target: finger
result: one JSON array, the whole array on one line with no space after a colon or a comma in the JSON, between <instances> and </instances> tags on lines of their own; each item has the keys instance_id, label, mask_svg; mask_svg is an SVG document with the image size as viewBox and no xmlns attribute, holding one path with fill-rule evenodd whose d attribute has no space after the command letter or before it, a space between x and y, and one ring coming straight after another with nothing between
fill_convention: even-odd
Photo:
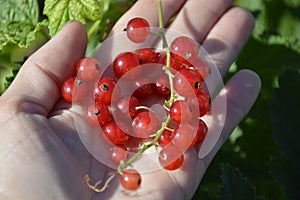
<instances>
[{"instance_id":1,"label":"finger","mask_svg":"<svg viewBox=\"0 0 300 200\"><path fill-rule=\"evenodd\" d=\"M127 22L131 19L135 17L142 17L148 21L152 27L158 27L159 23L158 4L157 0L138 0L133 7L120 18L114 27L112 33L121 33L126 26ZM178 12L178 11L186 0L162 0L163 14L163 20L166 24L173 15L174 17L174 14Z\"/></svg>"},{"instance_id":2,"label":"finger","mask_svg":"<svg viewBox=\"0 0 300 200\"><path fill-rule=\"evenodd\" d=\"M228 70L232 62L234 61L246 42L250 35L253 29L254 25L254 19L251 13L239 7L235 7L228 10L209 32L206 38L203 42L202 46L208 53L211 57L212 60L219 70L222 76L224 77Z\"/></svg>"},{"instance_id":3,"label":"finger","mask_svg":"<svg viewBox=\"0 0 300 200\"><path fill-rule=\"evenodd\" d=\"M226 95L227 101L226 99L227 109L226 107L225 122L221 134L216 144L208 155L208 156L204 158L204 162L208 165L208 164L212 159L217 152L228 138L233 130L244 117L245 117L256 100L261 88L261 83L260 79L257 74L249 70L242 70L235 75L230 79L221 93ZM203 157L200 149L199 158Z\"/></svg>"},{"instance_id":4,"label":"finger","mask_svg":"<svg viewBox=\"0 0 300 200\"><path fill-rule=\"evenodd\" d=\"M75 64L77 60L84 56L87 40L86 32L83 26L78 22L73 21L69 23L47 43L37 51L33 55L29 57L20 70L15 80L5 94L7 98L14 97L18 94L19 104L18 102L19 109L41 114L47 115L60 97L60 88L64 80L73 73Z\"/></svg>"},{"instance_id":5,"label":"finger","mask_svg":"<svg viewBox=\"0 0 300 200\"><path fill-rule=\"evenodd\" d=\"M189 36L201 43L204 38L211 28L222 15L231 5L233 1L231 0L213 0L209 1L205 0L191 0L187 1L170 27L170 29Z\"/></svg>"}]
</instances>

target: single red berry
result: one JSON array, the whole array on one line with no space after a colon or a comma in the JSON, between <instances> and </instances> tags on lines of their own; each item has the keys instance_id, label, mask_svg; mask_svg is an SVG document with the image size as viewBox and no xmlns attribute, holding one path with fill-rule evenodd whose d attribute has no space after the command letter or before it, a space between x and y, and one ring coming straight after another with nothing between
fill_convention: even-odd
<instances>
[{"instance_id":1,"label":"single red berry","mask_svg":"<svg viewBox=\"0 0 300 200\"><path fill-rule=\"evenodd\" d=\"M194 63L193 62L193 67L198 70L201 75L203 79L204 80L208 78L206 77L208 77L210 73L210 69L208 63L203 59L199 58L198 57Z\"/></svg>"},{"instance_id":2,"label":"single red berry","mask_svg":"<svg viewBox=\"0 0 300 200\"><path fill-rule=\"evenodd\" d=\"M124 170L120 178L121 185L126 189L129 190L136 190L140 187L142 178L141 177L140 173L133 169L129 169L125 171Z\"/></svg>"},{"instance_id":3,"label":"single red berry","mask_svg":"<svg viewBox=\"0 0 300 200\"><path fill-rule=\"evenodd\" d=\"M196 60L198 56L198 46L196 42L190 38L189 38L185 36L181 36L177 38L171 43L170 48L171 52L176 54L180 56L181 58L186 60L190 62L192 62Z\"/></svg>"},{"instance_id":4,"label":"single red berry","mask_svg":"<svg viewBox=\"0 0 300 200\"><path fill-rule=\"evenodd\" d=\"M116 145L118 146L111 147L110 150L110 159L115 165L119 165L121 161L124 161L125 162L127 158L128 153L127 152L126 148L122 145Z\"/></svg>"},{"instance_id":5,"label":"single red berry","mask_svg":"<svg viewBox=\"0 0 300 200\"><path fill-rule=\"evenodd\" d=\"M184 156L181 151L181 150L176 147L172 145L169 145L161 150L159 154L159 162L161 166L165 169L170 170L175 170L182 166L182 165L184 161Z\"/></svg>"},{"instance_id":6,"label":"single red berry","mask_svg":"<svg viewBox=\"0 0 300 200\"><path fill-rule=\"evenodd\" d=\"M147 20L146 20L142 18L138 17L132 19L128 22L125 31L126 29L127 36L130 40L136 43L141 43L145 41L148 37L150 33L150 26Z\"/></svg>"},{"instance_id":7,"label":"single red berry","mask_svg":"<svg viewBox=\"0 0 300 200\"><path fill-rule=\"evenodd\" d=\"M105 77L103 78L101 78L96 85L96 86L94 90L94 94L96 101L102 102L106 105L110 105L113 92L116 92L117 95L117 97L120 92L119 90L120 90L116 82L113 78Z\"/></svg>"},{"instance_id":8,"label":"single red berry","mask_svg":"<svg viewBox=\"0 0 300 200\"><path fill-rule=\"evenodd\" d=\"M198 139L197 141L198 143L202 143L204 140L207 134L208 130L208 128L206 124L203 120L200 119L199 122L197 130Z\"/></svg>"},{"instance_id":9,"label":"single red berry","mask_svg":"<svg viewBox=\"0 0 300 200\"><path fill-rule=\"evenodd\" d=\"M141 69L136 67L140 65L137 55L131 52L125 52L120 54L114 59L113 63L113 67L115 75L119 78L123 76L125 74L130 71L130 72L127 78L135 78L141 73Z\"/></svg>"},{"instance_id":10,"label":"single red berry","mask_svg":"<svg viewBox=\"0 0 300 200\"><path fill-rule=\"evenodd\" d=\"M139 113L138 113L136 117L133 122L133 130L136 137L141 138L148 138L155 134L160 128L160 123L159 119L155 113L148 111L143 111Z\"/></svg>"},{"instance_id":11,"label":"single red berry","mask_svg":"<svg viewBox=\"0 0 300 200\"><path fill-rule=\"evenodd\" d=\"M177 70L175 71L179 71L189 66L191 64L186 60L182 59L179 55L176 54L171 52L170 65L171 68ZM162 59L162 64L166 65L167 63L167 56L164 56L163 61Z\"/></svg>"},{"instance_id":12,"label":"single red berry","mask_svg":"<svg viewBox=\"0 0 300 200\"><path fill-rule=\"evenodd\" d=\"M155 93L166 98L168 98L169 97L171 93L169 79L167 75L161 75L156 78L154 82L155 82L155 86L154 89Z\"/></svg>"},{"instance_id":13,"label":"single red berry","mask_svg":"<svg viewBox=\"0 0 300 200\"><path fill-rule=\"evenodd\" d=\"M113 119L112 121L111 121L107 123L103 126L103 132L106 137L113 143L117 145L126 143L127 140L128 142L129 136L129 135L121 129L119 127Z\"/></svg>"},{"instance_id":14,"label":"single red berry","mask_svg":"<svg viewBox=\"0 0 300 200\"><path fill-rule=\"evenodd\" d=\"M97 80L102 72L102 66L100 62L97 59L89 57L85 57L81 59L76 63L76 67L77 77L79 77L84 81L93 81Z\"/></svg>"},{"instance_id":15,"label":"single red berry","mask_svg":"<svg viewBox=\"0 0 300 200\"><path fill-rule=\"evenodd\" d=\"M185 97L189 97L193 95L195 95L196 90L200 87L203 80L199 72L196 70L192 68L185 68L175 74L174 81L174 88L176 92L180 95Z\"/></svg>"},{"instance_id":16,"label":"single red berry","mask_svg":"<svg viewBox=\"0 0 300 200\"><path fill-rule=\"evenodd\" d=\"M169 145L170 143L171 145L172 140L174 137L174 131L171 131L167 129L165 129L158 140L158 144L162 147L165 147Z\"/></svg>"},{"instance_id":17,"label":"single red berry","mask_svg":"<svg viewBox=\"0 0 300 200\"><path fill-rule=\"evenodd\" d=\"M140 78L136 80L132 83L134 84L133 87L136 88L136 89L133 94L135 97L140 98L140 99L149 97L152 93L152 88L151 84L149 80L145 78Z\"/></svg>"},{"instance_id":18,"label":"single red berry","mask_svg":"<svg viewBox=\"0 0 300 200\"><path fill-rule=\"evenodd\" d=\"M63 84L61 88L61 94L64 100L69 103L75 103L80 101L84 99L88 94L89 89L87 85L82 80L75 77L71 77L67 79L66 79Z\"/></svg>"},{"instance_id":19,"label":"single red berry","mask_svg":"<svg viewBox=\"0 0 300 200\"><path fill-rule=\"evenodd\" d=\"M198 143L198 134L196 134L193 140L188 148L192 148L194 146Z\"/></svg>"},{"instance_id":20,"label":"single red berry","mask_svg":"<svg viewBox=\"0 0 300 200\"><path fill-rule=\"evenodd\" d=\"M107 106L101 102L97 102L90 104L87 108L85 114L85 120L90 124L95 126L98 125L102 126L111 120L110 113L110 112Z\"/></svg>"},{"instance_id":21,"label":"single red berry","mask_svg":"<svg viewBox=\"0 0 300 200\"><path fill-rule=\"evenodd\" d=\"M208 112L210 103L210 97L207 91L202 88L200 88L196 90L196 98L190 99L189 100L190 104L194 105L199 107L199 117L201 117L205 115Z\"/></svg>"},{"instance_id":22,"label":"single red berry","mask_svg":"<svg viewBox=\"0 0 300 200\"><path fill-rule=\"evenodd\" d=\"M160 59L161 55L159 52L155 52L153 49L149 48L141 48L143 49L138 49L136 52L136 53L141 64L154 63L158 63Z\"/></svg>"},{"instance_id":23,"label":"single red berry","mask_svg":"<svg viewBox=\"0 0 300 200\"><path fill-rule=\"evenodd\" d=\"M194 114L194 110L191 104L184 100L178 100L174 102L173 102L170 108L170 116L173 121L177 123L179 123L184 122L182 123L187 123L192 119Z\"/></svg>"},{"instance_id":24,"label":"single red berry","mask_svg":"<svg viewBox=\"0 0 300 200\"><path fill-rule=\"evenodd\" d=\"M128 152L138 153L141 149L142 145L144 141L140 138L134 137L130 137L129 139L124 145L126 148Z\"/></svg>"},{"instance_id":25,"label":"single red berry","mask_svg":"<svg viewBox=\"0 0 300 200\"><path fill-rule=\"evenodd\" d=\"M188 124L181 124L177 126L176 126L174 130L174 136L173 141L172 141L175 146L179 148L184 150L190 147L192 144L197 134L197 129L192 126Z\"/></svg>"},{"instance_id":26,"label":"single red berry","mask_svg":"<svg viewBox=\"0 0 300 200\"><path fill-rule=\"evenodd\" d=\"M122 119L123 118L124 120L124 117L129 117L132 119L134 119L138 113L140 111L135 108L142 105L141 104L139 100L136 97L132 96L123 96L125 97L121 97L117 102L114 109L115 109L114 112L116 115L118 117Z\"/></svg>"}]
</instances>

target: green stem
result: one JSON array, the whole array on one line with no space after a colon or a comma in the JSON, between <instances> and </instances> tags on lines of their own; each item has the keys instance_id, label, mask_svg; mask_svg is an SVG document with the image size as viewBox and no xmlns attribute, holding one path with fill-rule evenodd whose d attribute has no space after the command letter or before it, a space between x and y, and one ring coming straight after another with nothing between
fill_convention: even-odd
<instances>
[{"instance_id":1,"label":"green stem","mask_svg":"<svg viewBox=\"0 0 300 200\"><path fill-rule=\"evenodd\" d=\"M132 165L132 163L142 155L145 151L153 146L156 146L158 142L159 139L171 120L171 118L169 114L165 122L163 122L161 127L157 132L154 139L148 144L143 143L142 149L132 157L128 160L126 162L120 163L120 165L118 167L118 173L121 174L122 174L124 168L128 168L127 167Z\"/></svg>"},{"instance_id":2,"label":"green stem","mask_svg":"<svg viewBox=\"0 0 300 200\"><path fill-rule=\"evenodd\" d=\"M164 35L163 19L162 4L161 0L158 0L159 21L159 26L160 30L159 34L161 37L163 41L163 48L165 49L167 58L166 65L164 68L165 73L168 75L170 85L171 95L170 100L166 101L164 105L164 107L168 108L176 99L177 98L174 91L173 79L174 75L172 74L170 66L171 60L171 56L170 49L168 46L165 34ZM132 163L142 155L145 151L153 146L157 146L158 145L158 141L162 134L165 129L169 129L167 127L171 120L170 114L168 114L166 121L162 123L162 125L160 129L156 132L155 137L149 144L143 143L143 145L141 149L135 155L125 162L121 162L118 167L118 173L121 174L123 173L123 169L127 168L127 167L132 165Z\"/></svg>"},{"instance_id":3,"label":"green stem","mask_svg":"<svg viewBox=\"0 0 300 200\"><path fill-rule=\"evenodd\" d=\"M158 7L159 21L159 28L162 29L164 27L163 22L163 13L162 4L161 0L158 0Z\"/></svg>"},{"instance_id":4,"label":"green stem","mask_svg":"<svg viewBox=\"0 0 300 200\"><path fill-rule=\"evenodd\" d=\"M88 31L88 40L90 40L90 39L94 33L98 30L101 20L96 20L98 21L95 21Z\"/></svg>"}]
</instances>

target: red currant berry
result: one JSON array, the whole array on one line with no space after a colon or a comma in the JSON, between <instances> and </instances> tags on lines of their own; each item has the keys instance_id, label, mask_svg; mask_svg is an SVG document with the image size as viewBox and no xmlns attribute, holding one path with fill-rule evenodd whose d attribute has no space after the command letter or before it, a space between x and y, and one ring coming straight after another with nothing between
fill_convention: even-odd
<instances>
[{"instance_id":1,"label":"red currant berry","mask_svg":"<svg viewBox=\"0 0 300 200\"><path fill-rule=\"evenodd\" d=\"M141 72L140 68L136 68L136 67L140 65L137 55L131 52L125 52L120 54L114 59L113 63L113 67L115 75L119 78L123 76L123 75L131 70L130 74L128 78L136 78ZM133 70L131 69L135 68L137 69Z\"/></svg>"},{"instance_id":2,"label":"red currant berry","mask_svg":"<svg viewBox=\"0 0 300 200\"><path fill-rule=\"evenodd\" d=\"M167 75L162 75L158 77L155 80L155 85L154 89L155 93L159 95L167 98L169 97L171 93L169 79Z\"/></svg>"},{"instance_id":3,"label":"red currant berry","mask_svg":"<svg viewBox=\"0 0 300 200\"><path fill-rule=\"evenodd\" d=\"M161 166L165 169L170 170L175 170L182 166L182 165L184 161L184 156L181 151L181 150L176 147L172 145L169 145L161 150L159 154L159 162Z\"/></svg>"},{"instance_id":4,"label":"red currant berry","mask_svg":"<svg viewBox=\"0 0 300 200\"><path fill-rule=\"evenodd\" d=\"M188 61L184 60L178 55L171 52L170 65L170 67L176 70L177 71L179 71L183 69L188 65L190 65ZM167 56L165 56L162 61L162 64L166 65L167 63Z\"/></svg>"},{"instance_id":5,"label":"red currant berry","mask_svg":"<svg viewBox=\"0 0 300 200\"><path fill-rule=\"evenodd\" d=\"M90 124L95 126L98 125L102 126L106 123L111 120L110 113L110 112L107 106L101 102L97 102L90 104L87 108L85 114L85 120Z\"/></svg>"},{"instance_id":6,"label":"red currant berry","mask_svg":"<svg viewBox=\"0 0 300 200\"><path fill-rule=\"evenodd\" d=\"M193 66L196 67L194 68L198 70L204 80L207 78L210 73L210 69L208 64L204 59L198 58L197 59L194 63Z\"/></svg>"},{"instance_id":7,"label":"red currant berry","mask_svg":"<svg viewBox=\"0 0 300 200\"><path fill-rule=\"evenodd\" d=\"M149 97L152 93L152 88L151 84L149 80L145 78L139 78L139 79L133 82L134 86L134 88L138 88L134 91L133 95L138 98L140 98L140 99Z\"/></svg>"},{"instance_id":8,"label":"red currant berry","mask_svg":"<svg viewBox=\"0 0 300 200\"><path fill-rule=\"evenodd\" d=\"M125 171L124 170L120 178L121 185L126 189L129 190L136 190L140 187L141 183L141 177L140 173L133 169L129 169Z\"/></svg>"},{"instance_id":9,"label":"red currant berry","mask_svg":"<svg viewBox=\"0 0 300 200\"><path fill-rule=\"evenodd\" d=\"M113 143L117 145L126 143L127 140L128 142L129 137L130 136L121 129L119 127L116 123L115 121L111 121L107 123L103 126L103 132L106 137Z\"/></svg>"},{"instance_id":10,"label":"red currant berry","mask_svg":"<svg viewBox=\"0 0 300 200\"><path fill-rule=\"evenodd\" d=\"M103 78L101 78L96 85L95 89L94 90L94 94L96 101L102 102L106 105L110 105L111 103L112 93L113 95L114 89L117 94L119 94L120 93L118 85L117 85L115 80L113 78L105 77Z\"/></svg>"},{"instance_id":11,"label":"red currant berry","mask_svg":"<svg viewBox=\"0 0 300 200\"><path fill-rule=\"evenodd\" d=\"M208 128L206 124L203 120L200 119L199 122L197 130L198 139L197 141L198 143L202 143L204 140L207 134L208 130Z\"/></svg>"},{"instance_id":12,"label":"red currant berry","mask_svg":"<svg viewBox=\"0 0 300 200\"><path fill-rule=\"evenodd\" d=\"M175 126L174 133L173 144L177 147L181 149L186 149L190 147L194 140L197 134L197 130L195 128L188 124L181 124L176 127Z\"/></svg>"},{"instance_id":13,"label":"red currant berry","mask_svg":"<svg viewBox=\"0 0 300 200\"><path fill-rule=\"evenodd\" d=\"M97 59L89 57L84 57L77 62L76 67L77 76L81 78L82 80L86 81L90 81L97 80L100 75L102 72L102 66L100 62Z\"/></svg>"},{"instance_id":14,"label":"red currant berry","mask_svg":"<svg viewBox=\"0 0 300 200\"><path fill-rule=\"evenodd\" d=\"M196 90L196 99L192 99L190 100L190 104L194 105L199 107L199 117L201 117L205 115L208 111L209 110L210 98L209 94L202 88L200 88Z\"/></svg>"},{"instance_id":15,"label":"red currant berry","mask_svg":"<svg viewBox=\"0 0 300 200\"><path fill-rule=\"evenodd\" d=\"M141 104L137 98L133 96L125 96L121 98L120 98L116 104L115 107L115 111L114 111L117 117L124 118L124 116L131 117L129 118L134 119L138 113L140 111L135 108L142 105Z\"/></svg>"},{"instance_id":16,"label":"red currant berry","mask_svg":"<svg viewBox=\"0 0 300 200\"><path fill-rule=\"evenodd\" d=\"M159 52L155 52L153 49L149 48L142 48L144 49L140 49L136 51L136 53L141 64L154 63L158 63L160 59L161 55Z\"/></svg>"},{"instance_id":17,"label":"red currant berry","mask_svg":"<svg viewBox=\"0 0 300 200\"><path fill-rule=\"evenodd\" d=\"M146 20L142 18L138 17L132 19L128 22L125 31L126 29L127 36L130 40L136 43L141 43L145 41L148 37L150 33L150 26L147 20Z\"/></svg>"},{"instance_id":18,"label":"red currant berry","mask_svg":"<svg viewBox=\"0 0 300 200\"><path fill-rule=\"evenodd\" d=\"M118 145L118 146L111 147L110 150L110 159L115 165L119 165L121 161L124 161L125 162L127 158L128 153L127 152L126 148L122 145Z\"/></svg>"},{"instance_id":19,"label":"red currant berry","mask_svg":"<svg viewBox=\"0 0 300 200\"><path fill-rule=\"evenodd\" d=\"M192 62L196 60L198 56L198 46L196 42L190 38L189 38L185 36L181 36L177 38L171 43L170 48L171 52L176 54L180 56L181 58L186 60L190 62Z\"/></svg>"},{"instance_id":20,"label":"red currant berry","mask_svg":"<svg viewBox=\"0 0 300 200\"><path fill-rule=\"evenodd\" d=\"M138 138L148 138L155 134L159 129L160 127L160 122L158 117L153 113L149 111L143 111L139 113L138 113L133 123L133 130L135 134Z\"/></svg>"},{"instance_id":21,"label":"red currant berry","mask_svg":"<svg viewBox=\"0 0 300 200\"><path fill-rule=\"evenodd\" d=\"M80 79L78 79L74 77L69 77L71 78L66 79L63 84L61 88L61 93L64 100L69 103L76 102L78 102L84 99L88 94L88 90L89 92L88 86Z\"/></svg>"},{"instance_id":22,"label":"red currant berry","mask_svg":"<svg viewBox=\"0 0 300 200\"><path fill-rule=\"evenodd\" d=\"M175 74L174 81L174 88L176 92L180 95L185 97L189 97L193 95L195 95L196 90L198 89L203 81L203 80L200 74L197 70L190 68L185 68Z\"/></svg>"},{"instance_id":23,"label":"red currant berry","mask_svg":"<svg viewBox=\"0 0 300 200\"><path fill-rule=\"evenodd\" d=\"M177 123L181 123L182 122L186 123L190 121L192 118L194 113L194 109L193 109L192 105L190 105L187 101L183 100L178 100L174 102L173 102L170 108L170 116L173 121Z\"/></svg>"},{"instance_id":24,"label":"red currant berry","mask_svg":"<svg viewBox=\"0 0 300 200\"><path fill-rule=\"evenodd\" d=\"M171 145L172 140L174 137L174 132L167 129L165 129L158 140L158 144L162 147L165 147L169 145L170 143Z\"/></svg>"},{"instance_id":25,"label":"red currant berry","mask_svg":"<svg viewBox=\"0 0 300 200\"><path fill-rule=\"evenodd\" d=\"M138 153L141 149L142 145L144 141L142 139L135 137L130 137L129 139L124 145L126 148L128 152Z\"/></svg>"}]
</instances>

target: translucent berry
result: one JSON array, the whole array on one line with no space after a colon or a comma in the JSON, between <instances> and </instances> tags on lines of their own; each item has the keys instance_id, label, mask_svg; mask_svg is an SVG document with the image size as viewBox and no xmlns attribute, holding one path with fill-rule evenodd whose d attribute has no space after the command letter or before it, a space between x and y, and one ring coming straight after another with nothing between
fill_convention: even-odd
<instances>
[{"instance_id":1,"label":"translucent berry","mask_svg":"<svg viewBox=\"0 0 300 200\"><path fill-rule=\"evenodd\" d=\"M174 81L174 87L176 92L180 95L185 97L189 97L193 95L195 95L196 90L200 87L202 82L203 82L203 79L198 71L192 68L185 68L175 74Z\"/></svg>"},{"instance_id":2,"label":"translucent berry","mask_svg":"<svg viewBox=\"0 0 300 200\"><path fill-rule=\"evenodd\" d=\"M198 139L197 140L198 143L202 143L204 140L207 134L208 130L208 128L205 122L204 121L200 119L199 122L197 130Z\"/></svg>"},{"instance_id":3,"label":"translucent berry","mask_svg":"<svg viewBox=\"0 0 300 200\"><path fill-rule=\"evenodd\" d=\"M61 94L63 98L66 102L70 103L74 102L75 103L80 101L84 99L88 95L89 91L89 89L86 83L82 81L82 80L75 77L71 77L67 79L66 79L63 84L61 88Z\"/></svg>"},{"instance_id":4,"label":"translucent berry","mask_svg":"<svg viewBox=\"0 0 300 200\"><path fill-rule=\"evenodd\" d=\"M161 166L165 169L170 170L175 170L182 166L182 165L184 161L184 156L181 151L181 150L176 147L172 145L169 145L161 150L159 154L159 162Z\"/></svg>"},{"instance_id":5,"label":"translucent berry","mask_svg":"<svg viewBox=\"0 0 300 200\"><path fill-rule=\"evenodd\" d=\"M89 57L85 57L81 59L76 63L76 67L77 77L79 77L84 81L93 81L97 80L100 75L101 74L103 69L101 64L97 59Z\"/></svg>"},{"instance_id":6,"label":"translucent berry","mask_svg":"<svg viewBox=\"0 0 300 200\"><path fill-rule=\"evenodd\" d=\"M170 108L170 116L173 121L177 123L181 123L182 122L186 123L190 121L194 115L194 110L191 104L184 100L178 100L174 102L173 102Z\"/></svg>"},{"instance_id":7,"label":"translucent berry","mask_svg":"<svg viewBox=\"0 0 300 200\"><path fill-rule=\"evenodd\" d=\"M110 105L111 103L112 93L113 95L114 90L117 90L115 91L118 95L120 93L119 88L116 82L113 78L105 77L103 78L101 78L96 85L95 89L94 90L94 94L96 101L98 101L103 103L106 105Z\"/></svg>"},{"instance_id":8,"label":"translucent berry","mask_svg":"<svg viewBox=\"0 0 300 200\"><path fill-rule=\"evenodd\" d=\"M126 77L129 78L136 78L141 72L140 68L133 70L132 69L140 65L137 55L131 52L125 52L120 54L114 59L113 63L113 67L115 75L119 78L123 76L123 75L131 70L132 70L130 73L130 77Z\"/></svg>"},{"instance_id":9,"label":"translucent berry","mask_svg":"<svg viewBox=\"0 0 300 200\"><path fill-rule=\"evenodd\" d=\"M140 187L142 178L141 177L140 173L133 169L129 169L125 171L124 171L121 176L120 179L121 184L123 187L124 188L128 190L136 190Z\"/></svg>"},{"instance_id":10,"label":"translucent berry","mask_svg":"<svg viewBox=\"0 0 300 200\"><path fill-rule=\"evenodd\" d=\"M170 96L171 92L170 88L169 79L167 75L161 75L157 77L154 82L155 82L155 86L154 89L155 93L161 96L168 98Z\"/></svg>"},{"instance_id":11,"label":"translucent berry","mask_svg":"<svg viewBox=\"0 0 300 200\"><path fill-rule=\"evenodd\" d=\"M180 56L181 58L186 60L190 62L192 62L196 60L198 56L198 46L196 42L190 38L189 38L185 36L181 36L177 38L171 43L170 48L171 52L176 54Z\"/></svg>"},{"instance_id":12,"label":"translucent berry","mask_svg":"<svg viewBox=\"0 0 300 200\"><path fill-rule=\"evenodd\" d=\"M120 98L116 104L114 110L115 115L122 119L123 118L124 120L124 117L130 117L131 119L135 118L139 111L135 108L142 105L141 104L140 102L136 97L132 96L123 96L125 97Z\"/></svg>"},{"instance_id":13,"label":"translucent berry","mask_svg":"<svg viewBox=\"0 0 300 200\"><path fill-rule=\"evenodd\" d=\"M161 55L159 52L155 52L153 49L149 48L142 48L144 49L140 49L136 51L136 53L141 64L154 63L158 63L160 59Z\"/></svg>"},{"instance_id":14,"label":"translucent berry","mask_svg":"<svg viewBox=\"0 0 300 200\"><path fill-rule=\"evenodd\" d=\"M192 126L188 124L181 124L176 127L175 126L174 133L174 137L172 143L173 141L174 146L178 147L179 148L184 150L190 147L194 140L197 134L197 129Z\"/></svg>"},{"instance_id":15,"label":"translucent berry","mask_svg":"<svg viewBox=\"0 0 300 200\"><path fill-rule=\"evenodd\" d=\"M145 41L148 37L150 33L150 26L147 20L146 20L142 18L138 17L132 19L128 22L125 31L126 29L127 36L130 40L136 43L141 43Z\"/></svg>"},{"instance_id":16,"label":"translucent berry","mask_svg":"<svg viewBox=\"0 0 300 200\"><path fill-rule=\"evenodd\" d=\"M111 121L107 123L103 126L103 132L106 137L113 143L117 145L121 144L125 144L128 139L129 139L129 135L121 129L119 127L116 123L115 121Z\"/></svg>"},{"instance_id":17,"label":"translucent berry","mask_svg":"<svg viewBox=\"0 0 300 200\"><path fill-rule=\"evenodd\" d=\"M102 126L106 123L111 120L110 113L110 112L107 106L101 102L97 102L90 104L87 108L85 114L85 120L90 124L95 126L98 125Z\"/></svg>"},{"instance_id":18,"label":"translucent berry","mask_svg":"<svg viewBox=\"0 0 300 200\"><path fill-rule=\"evenodd\" d=\"M152 85L148 79L144 78L140 78L138 79L133 82L134 86L135 89L136 87L136 89L133 94L136 97L142 99L149 97L152 93Z\"/></svg>"},{"instance_id":19,"label":"translucent berry","mask_svg":"<svg viewBox=\"0 0 300 200\"><path fill-rule=\"evenodd\" d=\"M125 162L127 158L128 153L127 152L126 148L122 145L118 145L110 148L110 152L109 157L110 155L110 159L115 165L119 165L121 161L124 161Z\"/></svg>"},{"instance_id":20,"label":"translucent berry","mask_svg":"<svg viewBox=\"0 0 300 200\"><path fill-rule=\"evenodd\" d=\"M148 138L155 134L159 129L160 127L160 123L159 119L155 113L148 111L144 111L139 113L138 113L135 119L134 118L133 126L134 134L139 138Z\"/></svg>"},{"instance_id":21,"label":"translucent berry","mask_svg":"<svg viewBox=\"0 0 300 200\"><path fill-rule=\"evenodd\" d=\"M171 145L172 140L174 137L174 132L170 130L166 129L165 129L158 140L158 144L162 147L165 147L169 145L170 143Z\"/></svg>"}]
</instances>

